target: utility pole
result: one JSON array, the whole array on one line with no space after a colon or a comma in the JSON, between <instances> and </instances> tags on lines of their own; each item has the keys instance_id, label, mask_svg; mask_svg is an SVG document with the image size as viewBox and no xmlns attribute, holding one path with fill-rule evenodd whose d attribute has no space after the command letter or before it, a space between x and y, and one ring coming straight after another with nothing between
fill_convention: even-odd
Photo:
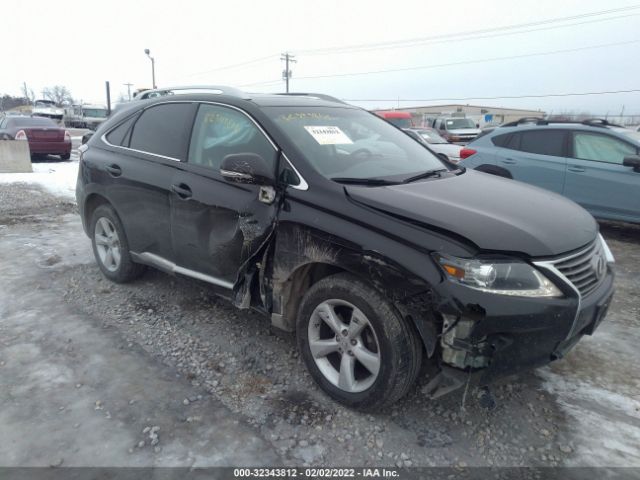
<instances>
[{"instance_id":1,"label":"utility pole","mask_svg":"<svg viewBox=\"0 0 640 480\"><path fill-rule=\"evenodd\" d=\"M157 88L156 84L155 75L155 58L150 55L150 51L149 49L145 49L144 51L145 53L151 61L152 71L152 88L155 89Z\"/></svg>"},{"instance_id":2,"label":"utility pole","mask_svg":"<svg viewBox=\"0 0 640 480\"><path fill-rule=\"evenodd\" d=\"M290 63L297 63L294 56L287 52L281 55L281 60L285 60L285 70L283 70L282 77L285 81L286 85L286 93L289 93L289 81L292 75L292 73L289 67Z\"/></svg>"},{"instance_id":3,"label":"utility pole","mask_svg":"<svg viewBox=\"0 0 640 480\"><path fill-rule=\"evenodd\" d=\"M110 82L106 80L105 84L106 90L107 110L108 117L111 113L111 101Z\"/></svg>"},{"instance_id":4,"label":"utility pole","mask_svg":"<svg viewBox=\"0 0 640 480\"><path fill-rule=\"evenodd\" d=\"M128 100L131 101L131 86L134 84L130 83L124 83L123 85L127 86L128 92Z\"/></svg>"}]
</instances>

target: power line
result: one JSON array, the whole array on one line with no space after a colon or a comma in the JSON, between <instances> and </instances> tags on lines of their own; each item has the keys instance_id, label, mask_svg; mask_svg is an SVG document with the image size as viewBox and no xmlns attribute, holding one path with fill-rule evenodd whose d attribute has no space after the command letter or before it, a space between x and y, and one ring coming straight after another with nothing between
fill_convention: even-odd
<instances>
[{"instance_id":1,"label":"power line","mask_svg":"<svg viewBox=\"0 0 640 480\"><path fill-rule=\"evenodd\" d=\"M475 60L469 60L439 64L424 65L420 66L389 69L359 72L343 73L305 76L297 77L298 80L309 79L328 78L356 76L408 71L448 67L498 61L552 55L564 53L569 53L593 49L633 44L640 42L640 40L630 40L632 41L619 42L567 49L544 52L539 52L528 54L498 57L492 57Z\"/></svg>"},{"instance_id":2,"label":"power line","mask_svg":"<svg viewBox=\"0 0 640 480\"><path fill-rule=\"evenodd\" d=\"M239 63L227 65L208 70L190 74L186 75L188 77L203 75L219 71L232 69L242 67L248 65L257 63L261 63L267 60L272 60L278 57L275 54L267 56L258 58Z\"/></svg>"},{"instance_id":3,"label":"power line","mask_svg":"<svg viewBox=\"0 0 640 480\"><path fill-rule=\"evenodd\" d=\"M279 84L282 82L282 78L277 80L262 81L243 84L238 85L238 87L257 86L263 86Z\"/></svg>"},{"instance_id":4,"label":"power line","mask_svg":"<svg viewBox=\"0 0 640 480\"><path fill-rule=\"evenodd\" d=\"M523 23L470 31L437 35L393 41L350 45L338 47L332 47L316 49L305 49L296 51L298 54L313 55L318 55L336 53L349 53L362 50L369 50L415 46L440 40L446 40L451 41L460 37L465 37L481 35L496 32L503 34L508 34L507 30L513 30L581 19L586 18L630 11L640 8L640 4L625 7L581 14L565 17L559 17L533 22ZM596 20L599 21L607 21L611 19L626 18L631 15L612 17ZM560 27L574 26L582 23L565 25ZM593 21L583 23L593 23Z\"/></svg>"},{"instance_id":5,"label":"power line","mask_svg":"<svg viewBox=\"0 0 640 480\"><path fill-rule=\"evenodd\" d=\"M563 93L541 94L516 95L508 96L480 97L443 98L419 99L404 99L400 98L388 99L343 99L344 101L361 102L424 102L447 101L487 100L510 99L533 98L559 97L576 96L602 95L609 94L634 93L640 92L640 89L631 89L629 90L601 91L597 92L579 92Z\"/></svg>"},{"instance_id":6,"label":"power line","mask_svg":"<svg viewBox=\"0 0 640 480\"><path fill-rule=\"evenodd\" d=\"M359 53L380 50L384 50L400 48L409 48L416 47L428 44L431 45L446 43L447 44L500 37L545 31L575 26L627 18L640 16L640 14L630 14L618 16L573 23L565 25L561 25L517 31L471 36L463 38L449 38L437 40L438 39L410 44L393 46L377 47L373 48L332 52L327 52L320 54L309 54L312 55L336 55L352 53Z\"/></svg>"}]
</instances>

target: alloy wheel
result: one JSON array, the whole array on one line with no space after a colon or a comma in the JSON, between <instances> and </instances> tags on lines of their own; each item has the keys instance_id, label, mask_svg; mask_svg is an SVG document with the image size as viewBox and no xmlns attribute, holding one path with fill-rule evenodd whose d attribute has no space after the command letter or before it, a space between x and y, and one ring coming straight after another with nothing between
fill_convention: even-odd
<instances>
[{"instance_id":1,"label":"alloy wheel","mask_svg":"<svg viewBox=\"0 0 640 480\"><path fill-rule=\"evenodd\" d=\"M319 370L327 380L340 389L350 393L356 393L364 391L372 386L378 376L381 364L380 348L378 340L370 322L364 313L354 305L346 301L337 299L330 299L322 302L315 309L308 324L308 340L311 354Z\"/></svg>"},{"instance_id":2,"label":"alloy wheel","mask_svg":"<svg viewBox=\"0 0 640 480\"><path fill-rule=\"evenodd\" d=\"M97 253L102 264L108 271L113 272L117 271L121 262L121 253L120 240L116 229L113 223L107 217L100 217L95 225L94 237Z\"/></svg>"}]
</instances>

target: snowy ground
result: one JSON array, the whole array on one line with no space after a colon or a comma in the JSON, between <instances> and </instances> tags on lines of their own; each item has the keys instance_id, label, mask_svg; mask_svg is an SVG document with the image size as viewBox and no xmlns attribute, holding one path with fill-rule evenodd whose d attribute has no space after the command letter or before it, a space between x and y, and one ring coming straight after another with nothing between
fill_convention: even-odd
<instances>
[{"instance_id":1,"label":"snowy ground","mask_svg":"<svg viewBox=\"0 0 640 480\"><path fill-rule=\"evenodd\" d=\"M602 231L617 259L617 292L607 318L593 337L586 338L563 360L495 387L499 407L491 413L480 407L474 394L468 397L464 408L457 393L430 403L418 387L388 413L364 415L336 405L314 386L298 357L293 341L272 335L260 315L237 311L226 301L212 298L206 286L153 271L134 284L116 285L105 281L97 268L73 206L78 159L67 162L34 162L34 174L0 174L0 329L0 465L50 465L63 460L65 465L216 465L221 461L207 449L222 435L240 435L256 449L251 452L238 445L236 452L286 465L449 466L559 466L640 467L640 308L637 300L640 289L640 226L603 223ZM145 427L160 426L160 444L149 446ZM96 434L110 449L92 449ZM221 425L219 434L207 427L209 422ZM21 181L35 186L23 189ZM224 441L215 445L224 452ZM29 412L41 412L32 420Z\"/></svg>"},{"instance_id":2,"label":"snowy ground","mask_svg":"<svg viewBox=\"0 0 640 480\"><path fill-rule=\"evenodd\" d=\"M77 156L72 155L71 161L54 161L32 162L33 173L0 173L0 184L17 183L29 183L39 185L52 194L67 199L75 199L75 190L78 168L78 161Z\"/></svg>"}]
</instances>

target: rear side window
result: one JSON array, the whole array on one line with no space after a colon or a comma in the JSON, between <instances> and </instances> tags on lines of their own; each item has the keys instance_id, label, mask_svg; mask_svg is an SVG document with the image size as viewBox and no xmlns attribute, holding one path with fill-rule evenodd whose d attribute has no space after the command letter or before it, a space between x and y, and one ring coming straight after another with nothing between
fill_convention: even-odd
<instances>
[{"instance_id":1,"label":"rear side window","mask_svg":"<svg viewBox=\"0 0 640 480\"><path fill-rule=\"evenodd\" d=\"M502 147L506 147L508 141L510 136L509 134L501 134L503 135L498 135L490 139L495 146ZM480 134L479 137L481 136Z\"/></svg>"},{"instance_id":2,"label":"rear side window","mask_svg":"<svg viewBox=\"0 0 640 480\"><path fill-rule=\"evenodd\" d=\"M171 103L153 106L145 110L140 116L133 127L130 142L130 148L184 161L189 139L188 137L192 123L194 108L193 103Z\"/></svg>"},{"instance_id":3,"label":"rear side window","mask_svg":"<svg viewBox=\"0 0 640 480\"><path fill-rule=\"evenodd\" d=\"M109 132L106 136L107 141L112 145L128 147L129 145L129 139L132 125L137 117L137 115L134 115L122 123L117 127Z\"/></svg>"},{"instance_id":4,"label":"rear side window","mask_svg":"<svg viewBox=\"0 0 640 480\"><path fill-rule=\"evenodd\" d=\"M564 156L564 148L566 135L565 131L559 130L533 130L520 133L521 137L519 150L525 152L543 155L558 156Z\"/></svg>"}]
</instances>

